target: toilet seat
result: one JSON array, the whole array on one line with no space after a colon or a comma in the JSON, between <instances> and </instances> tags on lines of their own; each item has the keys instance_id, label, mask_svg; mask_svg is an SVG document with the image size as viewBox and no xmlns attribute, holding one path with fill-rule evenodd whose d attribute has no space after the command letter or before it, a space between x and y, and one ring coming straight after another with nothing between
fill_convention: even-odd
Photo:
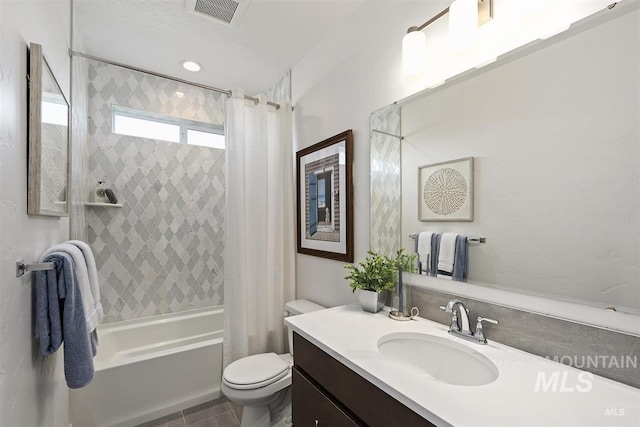
<instances>
[{"instance_id":1,"label":"toilet seat","mask_svg":"<svg viewBox=\"0 0 640 427\"><path fill-rule=\"evenodd\" d=\"M238 390L247 390L265 387L287 376L290 372L290 365L280 356L274 353L263 353L242 358L233 362L224 370L223 377L223 382L230 388Z\"/></svg>"}]
</instances>

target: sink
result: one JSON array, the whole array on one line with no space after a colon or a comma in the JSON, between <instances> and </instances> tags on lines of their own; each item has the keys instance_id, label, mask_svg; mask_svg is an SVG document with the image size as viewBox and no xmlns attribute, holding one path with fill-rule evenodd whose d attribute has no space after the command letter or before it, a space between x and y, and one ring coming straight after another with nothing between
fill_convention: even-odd
<instances>
[{"instance_id":1,"label":"sink","mask_svg":"<svg viewBox=\"0 0 640 427\"><path fill-rule=\"evenodd\" d=\"M449 339L421 333L394 333L383 336L378 342L378 349L385 358L417 373L422 374L434 380L452 385L465 386L479 386L491 383L497 379L499 375L496 365L485 356L473 349Z\"/></svg>"}]
</instances>

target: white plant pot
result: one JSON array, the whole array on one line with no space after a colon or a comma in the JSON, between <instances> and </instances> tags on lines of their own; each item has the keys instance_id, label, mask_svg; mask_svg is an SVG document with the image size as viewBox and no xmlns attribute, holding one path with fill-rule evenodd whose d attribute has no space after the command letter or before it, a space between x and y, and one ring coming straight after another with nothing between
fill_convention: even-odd
<instances>
[{"instance_id":1,"label":"white plant pot","mask_svg":"<svg viewBox=\"0 0 640 427\"><path fill-rule=\"evenodd\" d=\"M363 310L368 312L375 313L379 312L384 307L384 303L386 298L386 291L381 292L379 293L374 291L364 290L360 289L358 292L359 301Z\"/></svg>"}]
</instances>

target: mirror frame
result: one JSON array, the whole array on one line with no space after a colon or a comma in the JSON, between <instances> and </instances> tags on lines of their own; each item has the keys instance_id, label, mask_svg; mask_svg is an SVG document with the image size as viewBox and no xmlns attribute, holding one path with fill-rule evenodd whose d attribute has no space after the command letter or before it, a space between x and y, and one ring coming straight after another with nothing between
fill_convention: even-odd
<instances>
[{"instance_id":1,"label":"mirror frame","mask_svg":"<svg viewBox=\"0 0 640 427\"><path fill-rule=\"evenodd\" d=\"M28 50L28 73L27 77L28 99L28 183L27 214L32 215L39 215L59 217L69 217L69 212L68 190L69 186L70 142L70 108L69 103L43 53L42 45L35 43L30 43ZM66 155L65 170L66 191L67 195L64 202L64 212L56 211L44 208L42 199L43 195L41 191L42 178L42 102L43 76L44 72L49 72L67 107Z\"/></svg>"},{"instance_id":2,"label":"mirror frame","mask_svg":"<svg viewBox=\"0 0 640 427\"><path fill-rule=\"evenodd\" d=\"M538 294L475 283L445 281L432 277L406 273L403 277L405 284L432 291L441 292L514 309L619 332L640 337L640 315L632 313L619 312L594 306L587 301L572 301L555 296ZM418 99L487 72L545 48L572 35L609 21L640 8L640 1L616 3L614 8L606 8L602 10L573 23L567 30L547 39L539 39L500 55L495 61L480 68L471 69L449 78L440 85L417 92L371 113L371 128L370 137L373 138L374 132L385 133L390 136L401 139L403 136L380 131L373 128L374 117L388 113L392 109L398 109ZM374 242L373 230L370 229L370 248ZM371 224L373 224L373 206L371 206ZM373 194L373 184L369 194ZM372 165L373 158L369 159Z\"/></svg>"}]
</instances>

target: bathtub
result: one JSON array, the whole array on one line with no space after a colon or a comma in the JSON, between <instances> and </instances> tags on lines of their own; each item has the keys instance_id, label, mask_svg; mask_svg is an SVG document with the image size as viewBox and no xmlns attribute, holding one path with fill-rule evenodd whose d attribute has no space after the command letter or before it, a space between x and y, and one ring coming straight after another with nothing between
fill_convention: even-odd
<instances>
[{"instance_id":1,"label":"bathtub","mask_svg":"<svg viewBox=\"0 0 640 427\"><path fill-rule=\"evenodd\" d=\"M73 427L114 426L125 427L134 426L219 397L222 371L223 319L223 306L207 308L102 325L98 327L99 342L98 353L94 360L95 374L93 381L85 388L70 391L70 422Z\"/></svg>"}]
</instances>

